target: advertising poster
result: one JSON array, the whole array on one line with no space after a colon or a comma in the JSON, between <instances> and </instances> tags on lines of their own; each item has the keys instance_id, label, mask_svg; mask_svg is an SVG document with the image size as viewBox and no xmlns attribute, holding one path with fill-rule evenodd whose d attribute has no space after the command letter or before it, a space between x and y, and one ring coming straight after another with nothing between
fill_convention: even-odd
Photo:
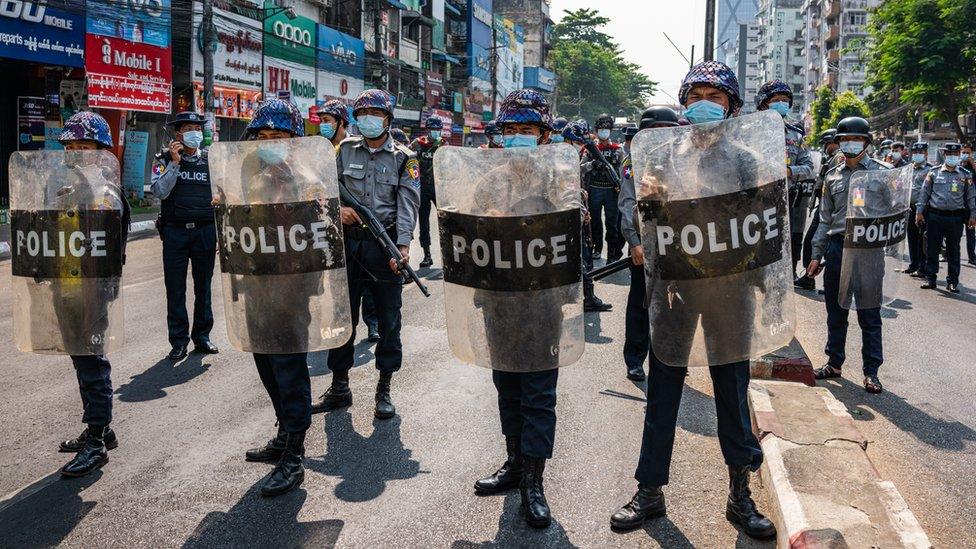
<instances>
[{"instance_id":1,"label":"advertising poster","mask_svg":"<svg viewBox=\"0 0 976 549\"><path fill-rule=\"evenodd\" d=\"M85 0L47 0L46 2L34 3L12 0L5 0L0 3L0 57L24 60L37 63L75 67L84 66L85 17Z\"/></svg>"},{"instance_id":2,"label":"advertising poster","mask_svg":"<svg viewBox=\"0 0 976 549\"><path fill-rule=\"evenodd\" d=\"M262 87L262 37L261 22L244 14L254 14L259 4L241 0L214 0L213 16L217 45L213 57L214 65L215 97L217 101L216 116L228 118L250 118L254 108L254 102L260 99ZM202 94L203 78L203 61L202 4L196 1L193 5L194 37L191 45L194 89L194 94L198 112L203 112Z\"/></svg>"},{"instance_id":3,"label":"advertising poster","mask_svg":"<svg viewBox=\"0 0 976 549\"><path fill-rule=\"evenodd\" d=\"M144 198L144 188L148 171L147 158L149 139L149 132L130 130L126 134L126 142L123 154L121 181L127 196L134 196L140 199Z\"/></svg>"},{"instance_id":4,"label":"advertising poster","mask_svg":"<svg viewBox=\"0 0 976 549\"><path fill-rule=\"evenodd\" d=\"M45 149L45 113L47 109L47 100L42 97L26 97L22 96L17 98L17 104L18 150L23 151Z\"/></svg>"}]
</instances>

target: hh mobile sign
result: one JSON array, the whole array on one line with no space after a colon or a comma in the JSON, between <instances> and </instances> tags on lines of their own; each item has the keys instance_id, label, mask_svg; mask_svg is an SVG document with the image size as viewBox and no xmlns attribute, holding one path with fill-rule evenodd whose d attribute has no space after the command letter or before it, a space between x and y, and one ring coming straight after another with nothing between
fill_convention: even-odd
<instances>
[{"instance_id":1,"label":"hh mobile sign","mask_svg":"<svg viewBox=\"0 0 976 549\"><path fill-rule=\"evenodd\" d=\"M88 100L91 107L164 113L170 113L172 93L172 67L170 51L170 0L88 0L88 17L85 53L85 65L88 81Z\"/></svg>"}]
</instances>

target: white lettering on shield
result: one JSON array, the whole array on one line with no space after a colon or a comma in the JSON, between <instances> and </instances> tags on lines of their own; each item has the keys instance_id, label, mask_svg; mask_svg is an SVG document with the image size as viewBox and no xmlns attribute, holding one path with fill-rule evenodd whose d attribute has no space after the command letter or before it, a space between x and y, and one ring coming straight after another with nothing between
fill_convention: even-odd
<instances>
[{"instance_id":1,"label":"white lettering on shield","mask_svg":"<svg viewBox=\"0 0 976 549\"><path fill-rule=\"evenodd\" d=\"M313 249L324 249L328 248L327 230L331 224L328 220L311 222L309 225L295 224L288 227L284 226L260 227L254 228L245 226L238 228L224 225L223 232L224 239L228 253L233 251L235 244L239 245L240 251L249 255L254 253L267 254L285 253L290 251L301 252L307 249L310 241Z\"/></svg>"},{"instance_id":2,"label":"white lettering on shield","mask_svg":"<svg viewBox=\"0 0 976 549\"><path fill-rule=\"evenodd\" d=\"M902 219L891 221L885 224L857 225L853 226L852 241L857 244L883 242L890 240L898 239L906 233L907 229L907 219L903 218Z\"/></svg>"},{"instance_id":3,"label":"white lettering on shield","mask_svg":"<svg viewBox=\"0 0 976 549\"><path fill-rule=\"evenodd\" d=\"M775 206L762 211L762 218L756 214L748 214L742 219L732 218L727 221L729 228L729 241L719 240L718 223L709 221L703 228L692 223L679 228L674 226L660 225L657 228L658 247L660 255L666 255L669 247L678 246L685 255L697 255L703 252L716 253L738 249L744 246L754 246L761 240L772 240L780 234Z\"/></svg>"},{"instance_id":4,"label":"white lettering on shield","mask_svg":"<svg viewBox=\"0 0 976 549\"><path fill-rule=\"evenodd\" d=\"M88 255L92 257L105 257L107 253L105 246L106 231L91 231L87 233L80 231L65 232L61 231L52 234L45 231L27 231L17 230L15 237L16 247L18 255L27 255L33 257L65 257L69 255L78 258ZM86 245L86 239L90 246Z\"/></svg>"},{"instance_id":5,"label":"white lettering on shield","mask_svg":"<svg viewBox=\"0 0 976 549\"><path fill-rule=\"evenodd\" d=\"M521 240L516 240L510 243L496 240L488 241L478 238L473 239L469 245L465 237L461 235L452 235L452 247L455 262L459 262L462 255L469 254L476 266L481 267L491 266L496 269L520 269L525 268L526 261L530 267L535 268L543 267L548 261L552 265L567 263L568 259L566 255L569 235L563 234L549 237L548 241L540 238L533 239L525 243ZM546 247L552 247L552 255L551 259L545 256ZM502 249L506 245L510 245L510 249Z\"/></svg>"}]
</instances>

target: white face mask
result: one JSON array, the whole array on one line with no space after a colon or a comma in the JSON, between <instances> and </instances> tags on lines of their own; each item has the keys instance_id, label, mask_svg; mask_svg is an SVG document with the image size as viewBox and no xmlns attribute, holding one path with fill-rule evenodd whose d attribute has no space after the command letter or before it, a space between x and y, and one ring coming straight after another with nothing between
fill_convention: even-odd
<instances>
[{"instance_id":1,"label":"white face mask","mask_svg":"<svg viewBox=\"0 0 976 549\"><path fill-rule=\"evenodd\" d=\"M901 160L902 158L902 153L899 151L894 151L892 152L891 153L891 159L893 162L897 162Z\"/></svg>"},{"instance_id":2,"label":"white face mask","mask_svg":"<svg viewBox=\"0 0 976 549\"><path fill-rule=\"evenodd\" d=\"M847 158L854 158L860 155L864 150L866 144L862 141L857 140L855 141L844 141L840 143L840 150Z\"/></svg>"},{"instance_id":3,"label":"white face mask","mask_svg":"<svg viewBox=\"0 0 976 549\"><path fill-rule=\"evenodd\" d=\"M611 130L607 129L601 129L597 131L597 135L599 139L604 140L605 140L609 139L611 134Z\"/></svg>"}]
</instances>

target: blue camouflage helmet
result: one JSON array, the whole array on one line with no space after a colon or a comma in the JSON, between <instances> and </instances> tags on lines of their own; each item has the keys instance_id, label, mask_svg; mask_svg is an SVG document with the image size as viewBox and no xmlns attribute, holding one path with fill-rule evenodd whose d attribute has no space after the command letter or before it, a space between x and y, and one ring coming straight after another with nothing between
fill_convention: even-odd
<instances>
[{"instance_id":1,"label":"blue camouflage helmet","mask_svg":"<svg viewBox=\"0 0 976 549\"><path fill-rule=\"evenodd\" d=\"M549 104L544 95L540 92L528 89L520 89L509 94L501 105L496 123L499 127L508 124L532 124L540 126L544 130L550 130L552 126L552 117Z\"/></svg>"},{"instance_id":2,"label":"blue camouflage helmet","mask_svg":"<svg viewBox=\"0 0 976 549\"><path fill-rule=\"evenodd\" d=\"M590 128L588 122L584 119L580 119L567 125L563 132L564 139L567 141L581 143L582 139L590 134Z\"/></svg>"},{"instance_id":3,"label":"blue camouflage helmet","mask_svg":"<svg viewBox=\"0 0 976 549\"><path fill-rule=\"evenodd\" d=\"M369 89L362 92L355 101L353 107L353 114L355 117L358 110L369 108L376 108L384 111L393 117L396 101L394 96L385 90L377 89Z\"/></svg>"},{"instance_id":4,"label":"blue camouflage helmet","mask_svg":"<svg viewBox=\"0 0 976 549\"><path fill-rule=\"evenodd\" d=\"M348 108L346 104L339 100L334 99L326 102L318 108L317 113L320 116L324 114L331 115L336 119L341 121L345 126L349 126L349 117Z\"/></svg>"},{"instance_id":5,"label":"blue camouflage helmet","mask_svg":"<svg viewBox=\"0 0 976 549\"><path fill-rule=\"evenodd\" d=\"M408 145L408 139L404 131L400 128L392 128L390 131L390 136L397 142L401 144Z\"/></svg>"},{"instance_id":6,"label":"blue camouflage helmet","mask_svg":"<svg viewBox=\"0 0 976 549\"><path fill-rule=\"evenodd\" d=\"M287 131L296 137L304 137L304 120L297 106L289 100L275 98L267 101L257 109L245 132L245 139L254 139L259 130L266 129Z\"/></svg>"},{"instance_id":7,"label":"blue camouflage helmet","mask_svg":"<svg viewBox=\"0 0 976 549\"><path fill-rule=\"evenodd\" d=\"M71 116L66 122L58 139L59 143L63 144L74 141L92 141L105 148L113 148L113 143L110 129L106 120L98 114L88 111L80 111Z\"/></svg>"},{"instance_id":8,"label":"blue camouflage helmet","mask_svg":"<svg viewBox=\"0 0 976 549\"><path fill-rule=\"evenodd\" d=\"M743 102L739 94L739 83L733 70L723 63L716 61L705 61L694 66L686 75L679 90L679 102L686 107L689 92L696 86L710 86L720 90L727 94L730 100L730 108L725 117L733 116L742 106Z\"/></svg>"},{"instance_id":9,"label":"blue camouflage helmet","mask_svg":"<svg viewBox=\"0 0 976 549\"><path fill-rule=\"evenodd\" d=\"M486 136L490 137L494 135L501 135L502 131L496 123L495 121L491 121L485 125L484 132Z\"/></svg>"},{"instance_id":10,"label":"blue camouflage helmet","mask_svg":"<svg viewBox=\"0 0 976 549\"><path fill-rule=\"evenodd\" d=\"M553 131L561 133L568 125L568 120L564 117L557 117L552 121L551 125Z\"/></svg>"},{"instance_id":11,"label":"blue camouflage helmet","mask_svg":"<svg viewBox=\"0 0 976 549\"><path fill-rule=\"evenodd\" d=\"M435 116L431 116L426 120L425 125L426 130L443 130L443 123L441 119Z\"/></svg>"},{"instance_id":12,"label":"blue camouflage helmet","mask_svg":"<svg viewBox=\"0 0 976 549\"><path fill-rule=\"evenodd\" d=\"M788 83L775 79L763 84L759 89L756 96L755 101L757 110L765 104L774 96L778 94L788 95L789 99L789 104L792 109L793 103L793 93L791 88Z\"/></svg>"}]
</instances>

